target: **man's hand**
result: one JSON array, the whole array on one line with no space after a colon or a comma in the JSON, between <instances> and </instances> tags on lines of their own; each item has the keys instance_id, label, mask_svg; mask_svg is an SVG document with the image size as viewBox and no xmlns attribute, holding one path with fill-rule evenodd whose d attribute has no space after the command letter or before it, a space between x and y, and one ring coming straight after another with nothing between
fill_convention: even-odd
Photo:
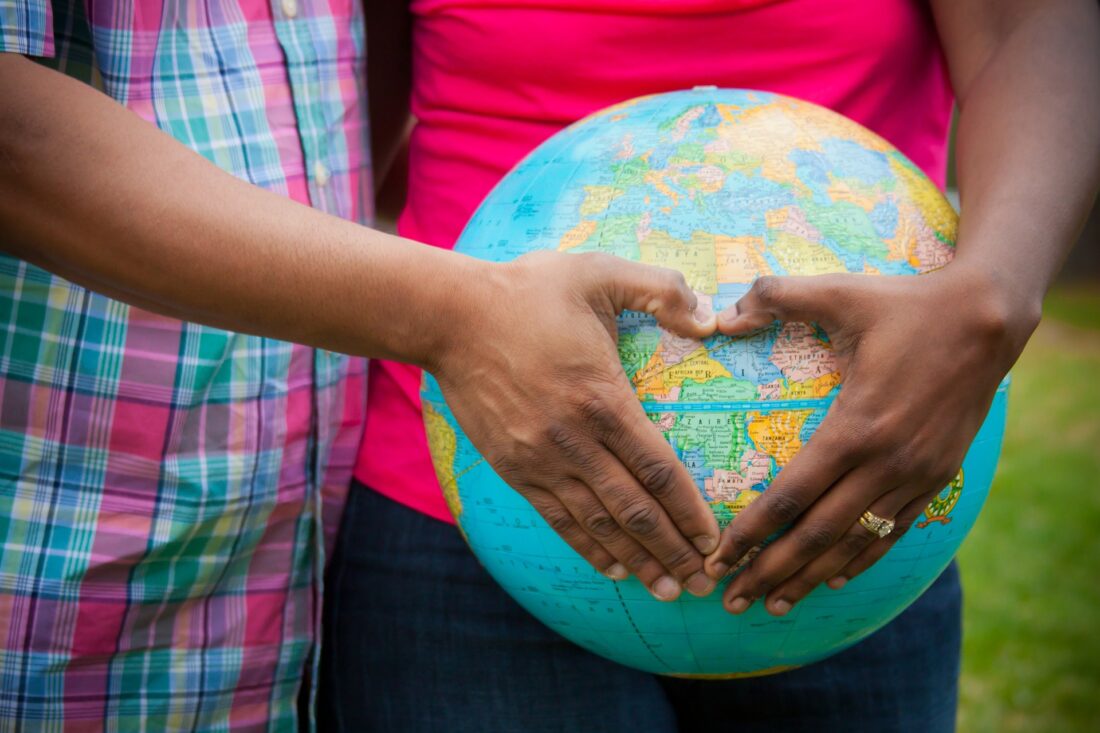
<instances>
[{"instance_id":1,"label":"man's hand","mask_svg":"<svg viewBox=\"0 0 1100 733\"><path fill-rule=\"evenodd\" d=\"M597 254L570 255L538 251L505 265L485 265L486 276L470 291L471 305L450 328L454 335L426 365L436 377L457 420L500 476L530 501L556 531L593 566L615 580L634 573L659 600L674 600L684 588L698 596L711 592L715 584L703 571L704 556L716 548L719 534L716 521L689 474L643 410L623 370L616 348L616 316L625 309L647 312L676 334L700 339L715 332L714 314L696 314L696 298L679 273Z\"/></svg>"},{"instance_id":2,"label":"man's hand","mask_svg":"<svg viewBox=\"0 0 1100 733\"><path fill-rule=\"evenodd\" d=\"M931 500L956 475L965 454L986 415L998 385L1019 354L1039 317L996 289L987 278L956 263L936 272L914 278L855 275L761 278L739 303L719 316L719 331L733 335L746 333L777 321L817 322L827 331L836 353L844 386L815 435L778 475L771 486L728 525L717 552L707 560L707 573L718 580L752 549L786 525L792 525L786 533L761 552L724 590L724 604L731 613L741 613L762 596L770 613L781 616L823 581L836 589L875 563L904 533ZM857 521L866 509L881 517L897 519L895 531L880 540Z\"/></svg>"},{"instance_id":3,"label":"man's hand","mask_svg":"<svg viewBox=\"0 0 1100 733\"><path fill-rule=\"evenodd\" d=\"M462 426L505 480L517 487L590 562L614 578L633 572L659 597L672 600L684 588L703 594L714 586L702 571L703 555L717 546L718 526L686 471L646 417L625 376L615 348L615 317L622 309L644 310L678 333L701 338L715 331L714 315L694 319L695 296L676 273L604 256L540 253L509 264L491 264L368 229L309 208L231 176L89 86L14 54L0 54L0 249L109 296L172 317L354 354L409 362L433 371Z\"/></svg>"}]
</instances>

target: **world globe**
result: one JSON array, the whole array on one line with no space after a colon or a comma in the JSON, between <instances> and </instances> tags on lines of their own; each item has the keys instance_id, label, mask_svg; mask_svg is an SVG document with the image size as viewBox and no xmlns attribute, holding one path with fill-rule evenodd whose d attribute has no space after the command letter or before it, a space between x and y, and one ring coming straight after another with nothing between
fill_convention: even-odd
<instances>
[{"instance_id":1,"label":"world globe","mask_svg":"<svg viewBox=\"0 0 1100 733\"><path fill-rule=\"evenodd\" d=\"M682 272L700 300L716 311L735 303L760 275L851 273L919 276L951 262L957 215L936 186L887 141L838 113L789 97L747 90L698 88L636 99L593 114L551 137L516 166L490 193L466 227L455 249L486 260L507 261L534 250L608 253ZM771 673L814 662L850 646L886 624L917 598L946 567L983 507L998 459L1005 421L1006 385L1002 385L958 475L881 561L840 589L818 588L784 617L772 617L758 603L738 617L723 610L720 593L660 603L635 578L612 582L583 561L480 456L450 412L437 383L428 375L422 391L423 414L438 480L467 543L493 578L529 612L570 641L621 664L663 675L723 678ZM716 336L702 342L676 337L642 313L627 312L618 319L621 362L649 418L670 443L723 527L763 492L815 431L842 386L827 334L813 324L780 324L743 338Z\"/></svg>"}]
</instances>

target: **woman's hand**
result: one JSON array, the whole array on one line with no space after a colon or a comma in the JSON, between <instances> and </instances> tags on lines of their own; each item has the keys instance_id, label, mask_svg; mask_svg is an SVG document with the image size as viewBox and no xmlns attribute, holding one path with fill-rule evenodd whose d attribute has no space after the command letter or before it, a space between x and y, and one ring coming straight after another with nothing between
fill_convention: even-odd
<instances>
[{"instance_id":1,"label":"woman's hand","mask_svg":"<svg viewBox=\"0 0 1100 733\"><path fill-rule=\"evenodd\" d=\"M781 616L823 581L836 589L875 563L904 533L932 499L957 474L968 447L985 418L998 385L1019 354L1039 319L1029 300L999 291L993 280L958 263L916 278L855 275L761 278L736 305L719 315L720 332L741 335L779 321L817 322L826 330L836 353L844 387L814 436L778 475L771 486L728 525L717 552L707 559L707 573L717 581L769 536L790 523L789 530L757 556L725 589L723 601L730 613L741 613L762 596L770 613ZM881 540L858 522L864 511L897 521L894 531Z\"/></svg>"},{"instance_id":2,"label":"woman's hand","mask_svg":"<svg viewBox=\"0 0 1100 733\"><path fill-rule=\"evenodd\" d=\"M633 573L661 600L675 599L683 588L700 595L713 591L714 583L703 571L704 556L716 548L719 534L716 521L683 464L646 415L623 370L616 347L616 316L624 309L648 312L666 328L688 337L703 338L715 332L714 314L696 314L696 297L679 273L598 254L569 255L540 251L503 265L477 264L481 277L471 277L470 306L447 326L452 336L425 365L436 377L455 416L480 452L504 480L527 498L557 532L594 567L615 580Z\"/></svg>"}]
</instances>

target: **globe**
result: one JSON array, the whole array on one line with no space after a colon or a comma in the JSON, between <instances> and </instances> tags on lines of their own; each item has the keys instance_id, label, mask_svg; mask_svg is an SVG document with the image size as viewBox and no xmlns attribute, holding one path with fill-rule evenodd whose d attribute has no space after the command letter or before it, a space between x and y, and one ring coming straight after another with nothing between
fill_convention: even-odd
<instances>
[{"instance_id":1,"label":"globe","mask_svg":"<svg viewBox=\"0 0 1100 733\"><path fill-rule=\"evenodd\" d=\"M850 273L918 276L948 264L954 252L956 213L933 183L891 144L840 114L797 99L758 91L700 88L634 99L594 114L551 137L516 166L490 193L466 227L455 249L491 261L507 261L529 251L604 252L681 271L703 302L718 310L734 303L759 275ZM650 673L707 678L766 674L814 662L849 646L887 623L920 595L947 566L981 510L997 463L1004 426L1006 385L1002 386L957 475L881 562L840 589L818 588L782 618L769 616L759 602L739 617L723 611L720 591L702 599L685 594L673 603L656 602L638 580L609 581L565 544L530 505L495 474L463 433L430 375L423 385L423 414L436 471L449 505L471 549L496 581L529 612L563 636L599 655ZM642 313L627 312L619 318L619 352L625 369L649 418L685 464L722 526L762 493L817 428L842 385L827 335L814 325L789 322L743 338L715 337L702 342L675 337Z\"/></svg>"}]
</instances>

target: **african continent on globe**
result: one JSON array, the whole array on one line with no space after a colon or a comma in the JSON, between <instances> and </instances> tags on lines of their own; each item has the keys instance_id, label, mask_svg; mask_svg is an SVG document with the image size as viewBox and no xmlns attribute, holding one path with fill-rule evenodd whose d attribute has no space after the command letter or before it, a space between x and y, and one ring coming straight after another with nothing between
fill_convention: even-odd
<instances>
[{"instance_id":1,"label":"african continent on globe","mask_svg":"<svg viewBox=\"0 0 1100 733\"><path fill-rule=\"evenodd\" d=\"M889 143L851 120L805 101L762 92L699 88L636 99L594 114L553 136L529 155L491 192L468 224L455 250L488 260L507 261L533 250L597 251L678 270L715 311L735 303L759 275L845 273L916 275L941 267L953 258L956 213L930 180ZM532 507L497 476L462 432L430 375L422 390L424 415L436 470L446 498L473 552L506 591L545 624L590 651L650 673L719 678L773 672L819 660L854 643L884 625L920 595L948 564L981 509L995 469L1004 427L1006 389L1003 385L964 462L963 470L881 562L837 591L820 587L782 618L769 616L759 603L738 617L723 611L720 591L702 599L685 594L673 603L656 602L636 579L614 582L595 571L558 537ZM715 337L702 342L674 337L644 314L628 312L619 318L621 361L649 417L671 444L723 526L762 492L812 435L841 387L828 337L815 326L791 323L744 338Z\"/></svg>"}]
</instances>

